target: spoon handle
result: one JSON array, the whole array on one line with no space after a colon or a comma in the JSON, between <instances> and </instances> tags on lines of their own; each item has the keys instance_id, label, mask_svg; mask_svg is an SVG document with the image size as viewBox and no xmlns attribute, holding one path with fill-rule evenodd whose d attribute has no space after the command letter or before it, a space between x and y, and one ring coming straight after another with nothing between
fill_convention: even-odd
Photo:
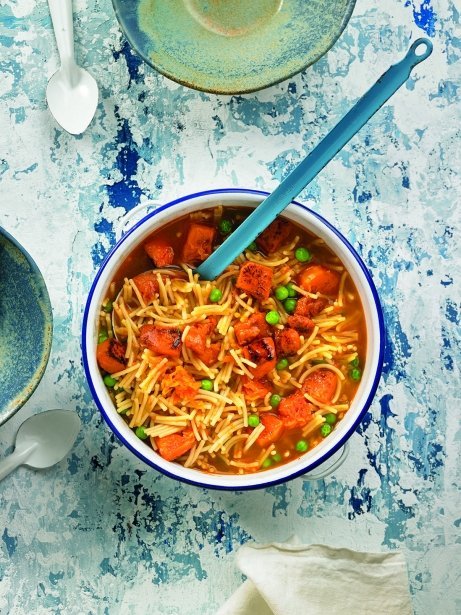
<instances>
[{"instance_id":1,"label":"spoon handle","mask_svg":"<svg viewBox=\"0 0 461 615\"><path fill-rule=\"evenodd\" d=\"M10 455L1 461L0 462L0 480L1 480L10 474L14 470L19 466L25 463L30 455L36 447L36 442L24 448L19 450L17 449Z\"/></svg>"},{"instance_id":2,"label":"spoon handle","mask_svg":"<svg viewBox=\"0 0 461 615\"><path fill-rule=\"evenodd\" d=\"M48 0L48 3L51 16L58 50L62 67L67 68L74 64L74 49L73 26L72 0Z\"/></svg>"},{"instance_id":3,"label":"spoon handle","mask_svg":"<svg viewBox=\"0 0 461 615\"><path fill-rule=\"evenodd\" d=\"M196 270L204 280L213 280L262 232L317 175L324 167L406 81L412 69L430 55L433 47L431 41L422 37L413 43L403 60L390 67L310 153L227 239Z\"/></svg>"}]
</instances>

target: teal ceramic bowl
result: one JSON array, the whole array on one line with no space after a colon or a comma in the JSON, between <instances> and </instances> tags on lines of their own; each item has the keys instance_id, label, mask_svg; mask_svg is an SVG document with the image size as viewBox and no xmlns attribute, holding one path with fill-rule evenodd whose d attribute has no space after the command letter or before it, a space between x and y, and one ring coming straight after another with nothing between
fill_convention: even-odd
<instances>
[{"instance_id":1,"label":"teal ceramic bowl","mask_svg":"<svg viewBox=\"0 0 461 615\"><path fill-rule=\"evenodd\" d=\"M192 88L214 93L231 94L251 92L282 81L301 71L316 61L333 45L344 29L353 11L356 0L113 0L116 15L130 44L144 60L161 73L175 81Z\"/></svg>"},{"instance_id":2,"label":"teal ceramic bowl","mask_svg":"<svg viewBox=\"0 0 461 615\"><path fill-rule=\"evenodd\" d=\"M0 227L0 425L10 418L27 400L40 382L46 367L50 353L52 338L52 311L48 292L43 278L37 266L31 257L13 237Z\"/></svg>"}]
</instances>

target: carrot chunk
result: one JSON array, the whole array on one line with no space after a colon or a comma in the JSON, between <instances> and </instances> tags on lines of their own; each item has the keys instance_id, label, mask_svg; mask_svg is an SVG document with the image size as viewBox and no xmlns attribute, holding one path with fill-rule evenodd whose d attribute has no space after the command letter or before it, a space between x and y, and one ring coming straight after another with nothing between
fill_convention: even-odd
<instances>
[{"instance_id":1,"label":"carrot chunk","mask_svg":"<svg viewBox=\"0 0 461 615\"><path fill-rule=\"evenodd\" d=\"M240 268L239 274L237 279L236 286L241 290L260 301L264 300L269 298L272 282L273 272L271 268L254 262L246 261Z\"/></svg>"},{"instance_id":2,"label":"carrot chunk","mask_svg":"<svg viewBox=\"0 0 461 615\"><path fill-rule=\"evenodd\" d=\"M308 333L314 329L315 324L310 318L302 316L292 315L294 316L289 316L288 321L288 325L294 329L303 333Z\"/></svg>"},{"instance_id":3,"label":"carrot chunk","mask_svg":"<svg viewBox=\"0 0 461 615\"><path fill-rule=\"evenodd\" d=\"M187 371L185 368L179 365L175 367L175 369L164 377L161 382L162 390L162 395L168 395L173 391L171 397L174 403L185 401L190 401L194 399L200 387L200 383L193 378Z\"/></svg>"},{"instance_id":4,"label":"carrot chunk","mask_svg":"<svg viewBox=\"0 0 461 615\"><path fill-rule=\"evenodd\" d=\"M294 354L298 351L301 346L301 342L299 333L295 329L291 328L286 328L281 331L277 331L275 339L277 352L281 354L289 356Z\"/></svg>"},{"instance_id":5,"label":"carrot chunk","mask_svg":"<svg viewBox=\"0 0 461 615\"><path fill-rule=\"evenodd\" d=\"M204 260L211 254L215 235L215 229L204 224L192 223L189 227L183 250L182 256L185 263L191 263Z\"/></svg>"},{"instance_id":6,"label":"carrot chunk","mask_svg":"<svg viewBox=\"0 0 461 615\"><path fill-rule=\"evenodd\" d=\"M193 351L203 363L208 366L216 362L218 356L220 351L220 345L217 343L213 343L208 346L206 345L207 339L215 328L216 326L216 320L213 318L207 318L206 320L192 325L185 339L185 343L186 347Z\"/></svg>"},{"instance_id":7,"label":"carrot chunk","mask_svg":"<svg viewBox=\"0 0 461 615\"><path fill-rule=\"evenodd\" d=\"M333 271L322 265L310 265L299 274L299 285L305 290L309 292L316 293L318 292L327 295L334 295L338 292L340 280L340 277L337 272Z\"/></svg>"},{"instance_id":8,"label":"carrot chunk","mask_svg":"<svg viewBox=\"0 0 461 615\"><path fill-rule=\"evenodd\" d=\"M134 283L138 289L145 303L148 304L152 301L157 294L159 289L158 281L156 275L152 272L145 272L140 274L139 274L132 279Z\"/></svg>"},{"instance_id":9,"label":"carrot chunk","mask_svg":"<svg viewBox=\"0 0 461 615\"><path fill-rule=\"evenodd\" d=\"M181 331L176 328L168 328L147 324L140 327L140 336L139 340L141 345L158 354L170 357L179 357L181 352Z\"/></svg>"},{"instance_id":10,"label":"carrot chunk","mask_svg":"<svg viewBox=\"0 0 461 615\"><path fill-rule=\"evenodd\" d=\"M183 432L162 437L157 437L155 440L160 455L167 461L172 461L183 455L193 447L196 441L193 431L190 429L183 430Z\"/></svg>"},{"instance_id":11,"label":"carrot chunk","mask_svg":"<svg viewBox=\"0 0 461 615\"><path fill-rule=\"evenodd\" d=\"M243 348L243 356L247 359L256 364L256 368L248 367L256 379L259 379L267 375L276 366L276 356L275 347L273 339L269 337L266 337L249 344Z\"/></svg>"},{"instance_id":12,"label":"carrot chunk","mask_svg":"<svg viewBox=\"0 0 461 615\"><path fill-rule=\"evenodd\" d=\"M265 428L258 438L256 443L261 447L265 447L277 441L280 437L283 431L283 422L273 414L264 413L261 418L261 422Z\"/></svg>"},{"instance_id":13,"label":"carrot chunk","mask_svg":"<svg viewBox=\"0 0 461 615\"><path fill-rule=\"evenodd\" d=\"M288 241L291 231L289 222L279 218L270 224L256 240L257 246L266 254L271 254L277 250Z\"/></svg>"},{"instance_id":14,"label":"carrot chunk","mask_svg":"<svg viewBox=\"0 0 461 615\"><path fill-rule=\"evenodd\" d=\"M245 399L251 401L255 401L259 399L263 399L271 390L269 383L259 380L254 379L252 380L245 376L242 381L244 382L242 387L245 395Z\"/></svg>"},{"instance_id":15,"label":"carrot chunk","mask_svg":"<svg viewBox=\"0 0 461 615\"><path fill-rule=\"evenodd\" d=\"M98 345L96 355L98 364L101 369L109 373L113 373L124 370L126 366L125 352L127 348L115 339L107 339Z\"/></svg>"},{"instance_id":16,"label":"carrot chunk","mask_svg":"<svg viewBox=\"0 0 461 615\"><path fill-rule=\"evenodd\" d=\"M302 385L302 390L319 402L327 404L331 402L336 390L338 379L337 375L328 369L318 369L307 376Z\"/></svg>"},{"instance_id":17,"label":"carrot chunk","mask_svg":"<svg viewBox=\"0 0 461 615\"><path fill-rule=\"evenodd\" d=\"M292 429L296 427L302 427L310 421L315 410L315 406L306 400L302 392L297 392L287 397L282 399L279 405L278 410L280 416L286 429Z\"/></svg>"},{"instance_id":18,"label":"carrot chunk","mask_svg":"<svg viewBox=\"0 0 461 615\"><path fill-rule=\"evenodd\" d=\"M328 301L322 298L314 299L310 297L301 297L297 302L297 304L294 313L295 316L302 316L310 318L314 317L321 312L328 305Z\"/></svg>"},{"instance_id":19,"label":"carrot chunk","mask_svg":"<svg viewBox=\"0 0 461 615\"><path fill-rule=\"evenodd\" d=\"M244 322L235 323L234 329L237 340L240 345L244 345L254 340L263 337L271 336L271 328L265 319L265 315L260 312L257 312L252 315Z\"/></svg>"},{"instance_id":20,"label":"carrot chunk","mask_svg":"<svg viewBox=\"0 0 461 615\"><path fill-rule=\"evenodd\" d=\"M148 255L153 261L156 267L165 267L173 264L174 258L174 251L172 246L163 238L159 237L148 240L144 245L144 249Z\"/></svg>"}]
</instances>

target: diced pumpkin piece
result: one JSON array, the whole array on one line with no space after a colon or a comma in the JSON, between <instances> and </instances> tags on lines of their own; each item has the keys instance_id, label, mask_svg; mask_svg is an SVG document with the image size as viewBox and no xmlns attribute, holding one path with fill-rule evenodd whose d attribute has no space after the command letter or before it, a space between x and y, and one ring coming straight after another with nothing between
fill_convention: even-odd
<instances>
[{"instance_id":1,"label":"diced pumpkin piece","mask_svg":"<svg viewBox=\"0 0 461 615\"><path fill-rule=\"evenodd\" d=\"M196 353L199 359L207 366L211 366L217 361L219 353L221 349L221 345L218 343L213 343L209 346L205 346L204 349Z\"/></svg>"},{"instance_id":2,"label":"diced pumpkin piece","mask_svg":"<svg viewBox=\"0 0 461 615\"><path fill-rule=\"evenodd\" d=\"M241 266L237 280L236 285L242 291L260 301L268 299L270 294L272 282L273 272L271 268L260 264L248 261Z\"/></svg>"},{"instance_id":3,"label":"diced pumpkin piece","mask_svg":"<svg viewBox=\"0 0 461 615\"><path fill-rule=\"evenodd\" d=\"M265 428L260 435L257 440L258 445L263 448L275 442L279 439L282 434L283 430L283 422L273 414L265 413L261 417L261 422Z\"/></svg>"},{"instance_id":4,"label":"diced pumpkin piece","mask_svg":"<svg viewBox=\"0 0 461 615\"><path fill-rule=\"evenodd\" d=\"M326 295L334 295L338 292L340 280L339 274L322 265L310 265L299 274L299 285L308 292L315 293L320 293Z\"/></svg>"},{"instance_id":5,"label":"diced pumpkin piece","mask_svg":"<svg viewBox=\"0 0 461 615\"><path fill-rule=\"evenodd\" d=\"M281 331L277 331L275 339L277 352L280 354L289 356L294 354L298 351L301 346L301 342L299 333L295 329L291 328L285 328Z\"/></svg>"},{"instance_id":6,"label":"diced pumpkin piece","mask_svg":"<svg viewBox=\"0 0 461 615\"><path fill-rule=\"evenodd\" d=\"M176 366L174 370L164 376L161 382L162 392L164 395L168 394L172 389L172 399L174 402L183 401L190 401L195 397L200 387L200 382L194 379L183 366Z\"/></svg>"},{"instance_id":7,"label":"diced pumpkin piece","mask_svg":"<svg viewBox=\"0 0 461 615\"><path fill-rule=\"evenodd\" d=\"M302 390L318 401L325 404L329 404L335 394L338 381L338 377L335 373L328 369L317 369L307 376L302 385Z\"/></svg>"},{"instance_id":8,"label":"diced pumpkin piece","mask_svg":"<svg viewBox=\"0 0 461 615\"><path fill-rule=\"evenodd\" d=\"M287 322L290 328L295 329L300 332L304 333L308 333L314 329L315 324L310 318L302 316L293 315L289 317Z\"/></svg>"},{"instance_id":9,"label":"diced pumpkin piece","mask_svg":"<svg viewBox=\"0 0 461 615\"><path fill-rule=\"evenodd\" d=\"M245 395L245 399L251 401L255 401L259 399L263 399L271 390L270 383L255 379L251 380L251 379L245 376L243 379L243 383L242 387Z\"/></svg>"},{"instance_id":10,"label":"diced pumpkin piece","mask_svg":"<svg viewBox=\"0 0 461 615\"><path fill-rule=\"evenodd\" d=\"M282 399L278 407L279 415L283 422L284 427L287 429L292 429L296 427L302 427L310 421L315 410L315 406L307 401L302 392L298 391L295 393Z\"/></svg>"},{"instance_id":11,"label":"diced pumpkin piece","mask_svg":"<svg viewBox=\"0 0 461 615\"><path fill-rule=\"evenodd\" d=\"M308 318L312 318L319 314L327 306L328 302L327 300L322 298L314 299L310 297L301 297L297 302L297 304L294 313L295 316L303 316Z\"/></svg>"},{"instance_id":12,"label":"diced pumpkin piece","mask_svg":"<svg viewBox=\"0 0 461 615\"><path fill-rule=\"evenodd\" d=\"M286 243L287 243L291 232L291 226L289 222L280 218L278 218L270 224L256 240L257 245L267 256L280 248Z\"/></svg>"},{"instance_id":13,"label":"diced pumpkin piece","mask_svg":"<svg viewBox=\"0 0 461 615\"><path fill-rule=\"evenodd\" d=\"M141 345L158 354L164 356L178 358L181 352L181 331L177 328L169 328L146 324L141 327L139 340Z\"/></svg>"},{"instance_id":14,"label":"diced pumpkin piece","mask_svg":"<svg viewBox=\"0 0 461 615\"><path fill-rule=\"evenodd\" d=\"M163 437L156 437L155 442L159 453L166 461L172 461L180 457L190 450L195 445L196 441L193 431L191 429L187 429L182 432L177 434L173 434Z\"/></svg>"},{"instance_id":15,"label":"diced pumpkin piece","mask_svg":"<svg viewBox=\"0 0 461 615\"><path fill-rule=\"evenodd\" d=\"M215 237L215 229L207 225L196 223L191 223L188 230L183 250L182 258L185 263L192 263L205 260L212 253L214 237Z\"/></svg>"},{"instance_id":16,"label":"diced pumpkin piece","mask_svg":"<svg viewBox=\"0 0 461 615\"><path fill-rule=\"evenodd\" d=\"M240 322L235 324L234 329L237 340L240 345L244 345L259 338L270 336L271 332L271 328L265 319L265 315L260 312L256 312L249 317L245 322Z\"/></svg>"},{"instance_id":17,"label":"diced pumpkin piece","mask_svg":"<svg viewBox=\"0 0 461 615\"><path fill-rule=\"evenodd\" d=\"M161 237L157 237L149 240L144 244L144 249L148 255L153 261L156 267L166 267L173 264L174 258L174 250L167 240Z\"/></svg>"},{"instance_id":18,"label":"diced pumpkin piece","mask_svg":"<svg viewBox=\"0 0 461 615\"><path fill-rule=\"evenodd\" d=\"M145 303L148 304L151 302L158 293L159 287L157 277L153 272L146 272L139 274L133 278L133 281L140 293Z\"/></svg>"},{"instance_id":19,"label":"diced pumpkin piece","mask_svg":"<svg viewBox=\"0 0 461 615\"><path fill-rule=\"evenodd\" d=\"M217 343L213 343L207 346L207 339L215 328L216 326L216 320L210 317L205 320L192 325L185 339L185 345L197 355L200 360L208 366L216 362L218 356L220 351L220 345Z\"/></svg>"},{"instance_id":20,"label":"diced pumpkin piece","mask_svg":"<svg viewBox=\"0 0 461 615\"><path fill-rule=\"evenodd\" d=\"M115 373L124 370L126 366L126 361L125 357L126 347L117 340L112 338L113 339L107 339L97 346L96 356L99 367L103 370L109 373Z\"/></svg>"},{"instance_id":21,"label":"diced pumpkin piece","mask_svg":"<svg viewBox=\"0 0 461 615\"><path fill-rule=\"evenodd\" d=\"M250 361L256 364L256 368L249 367L249 369L256 379L264 378L271 370L275 368L276 362L276 356L275 347L273 339L269 337L266 337L249 344L243 348L243 356Z\"/></svg>"}]
</instances>

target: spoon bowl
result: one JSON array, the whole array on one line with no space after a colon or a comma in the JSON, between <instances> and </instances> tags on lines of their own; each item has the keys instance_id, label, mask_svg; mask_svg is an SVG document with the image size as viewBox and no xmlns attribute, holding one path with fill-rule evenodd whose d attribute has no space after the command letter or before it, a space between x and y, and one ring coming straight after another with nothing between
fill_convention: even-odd
<instances>
[{"instance_id":1,"label":"spoon bowl","mask_svg":"<svg viewBox=\"0 0 461 615\"><path fill-rule=\"evenodd\" d=\"M46 97L49 109L60 126L70 133L75 135L80 134L86 130L94 116L98 103L98 87L96 81L87 71L75 64L71 69L60 68L53 74L48 83L46 91Z\"/></svg>"},{"instance_id":2,"label":"spoon bowl","mask_svg":"<svg viewBox=\"0 0 461 615\"><path fill-rule=\"evenodd\" d=\"M80 420L76 413L67 410L55 409L36 414L26 420L20 427L17 433L15 451L8 457L0 462L0 480L6 476L20 465L26 465L35 469L43 469L53 466L63 459L69 452L74 444L80 429Z\"/></svg>"}]
</instances>

